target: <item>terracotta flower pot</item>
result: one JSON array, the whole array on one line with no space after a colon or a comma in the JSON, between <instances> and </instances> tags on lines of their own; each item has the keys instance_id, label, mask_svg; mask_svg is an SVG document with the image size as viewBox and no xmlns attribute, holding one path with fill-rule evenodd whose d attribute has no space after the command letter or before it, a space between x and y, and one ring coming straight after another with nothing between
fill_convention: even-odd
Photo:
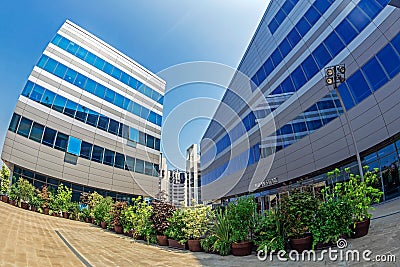
<instances>
[{"instance_id":1,"label":"terracotta flower pot","mask_svg":"<svg viewBox=\"0 0 400 267\"><path fill-rule=\"evenodd\" d=\"M89 218L85 218L85 222L88 223L92 222L91 221L91 219Z\"/></svg>"},{"instance_id":2,"label":"terracotta flower pot","mask_svg":"<svg viewBox=\"0 0 400 267\"><path fill-rule=\"evenodd\" d=\"M292 249L298 251L296 252L301 252L305 250L311 250L312 246L312 236L310 235L302 238L291 238L290 240L290 244Z\"/></svg>"},{"instance_id":3,"label":"terracotta flower pot","mask_svg":"<svg viewBox=\"0 0 400 267\"><path fill-rule=\"evenodd\" d=\"M184 244L182 244L177 241L173 239L168 239L168 246L174 248L185 250L187 249L186 243Z\"/></svg>"},{"instance_id":4,"label":"terracotta flower pot","mask_svg":"<svg viewBox=\"0 0 400 267\"><path fill-rule=\"evenodd\" d=\"M16 200L10 200L9 203L10 205L15 206L16 206L16 202L17 204Z\"/></svg>"},{"instance_id":5,"label":"terracotta flower pot","mask_svg":"<svg viewBox=\"0 0 400 267\"><path fill-rule=\"evenodd\" d=\"M232 253L235 256L246 256L251 254L251 250L252 246L251 242L247 241L243 242L237 243L232 243L231 247Z\"/></svg>"},{"instance_id":6,"label":"terracotta flower pot","mask_svg":"<svg viewBox=\"0 0 400 267\"><path fill-rule=\"evenodd\" d=\"M3 195L1 198L2 201L6 203L8 203L9 199L8 196Z\"/></svg>"},{"instance_id":7,"label":"terracotta flower pot","mask_svg":"<svg viewBox=\"0 0 400 267\"><path fill-rule=\"evenodd\" d=\"M199 252L203 251L201 247L200 240L188 240L188 247L190 251L195 252Z\"/></svg>"},{"instance_id":8,"label":"terracotta flower pot","mask_svg":"<svg viewBox=\"0 0 400 267\"><path fill-rule=\"evenodd\" d=\"M370 219L365 219L364 221L360 222L356 222L355 228L354 226L353 228L353 232L354 234L352 236L353 238L357 238L362 237L368 234L370 223Z\"/></svg>"},{"instance_id":9,"label":"terracotta flower pot","mask_svg":"<svg viewBox=\"0 0 400 267\"><path fill-rule=\"evenodd\" d=\"M114 229L117 234L123 234L123 229L122 225L116 225L115 224Z\"/></svg>"},{"instance_id":10,"label":"terracotta flower pot","mask_svg":"<svg viewBox=\"0 0 400 267\"><path fill-rule=\"evenodd\" d=\"M328 249L328 248L336 246L337 245L332 242L325 243L319 242L318 241L315 247L316 250Z\"/></svg>"},{"instance_id":11,"label":"terracotta flower pot","mask_svg":"<svg viewBox=\"0 0 400 267\"><path fill-rule=\"evenodd\" d=\"M29 204L25 202L21 202L21 208L27 210L28 210L29 205L27 205Z\"/></svg>"},{"instance_id":12,"label":"terracotta flower pot","mask_svg":"<svg viewBox=\"0 0 400 267\"><path fill-rule=\"evenodd\" d=\"M37 212L37 207L33 206L31 206L31 211L36 212Z\"/></svg>"},{"instance_id":13,"label":"terracotta flower pot","mask_svg":"<svg viewBox=\"0 0 400 267\"><path fill-rule=\"evenodd\" d=\"M70 213L68 212L63 212L65 211L62 212L63 218L68 219L70 215Z\"/></svg>"},{"instance_id":14,"label":"terracotta flower pot","mask_svg":"<svg viewBox=\"0 0 400 267\"><path fill-rule=\"evenodd\" d=\"M49 215L49 209L50 208L46 207L44 208L43 209L43 214L48 215Z\"/></svg>"},{"instance_id":15,"label":"terracotta flower pot","mask_svg":"<svg viewBox=\"0 0 400 267\"><path fill-rule=\"evenodd\" d=\"M102 229L105 229L107 226L106 222L102 221L101 223L100 221L100 225Z\"/></svg>"},{"instance_id":16,"label":"terracotta flower pot","mask_svg":"<svg viewBox=\"0 0 400 267\"><path fill-rule=\"evenodd\" d=\"M168 246L168 240L167 236L163 235L157 235L156 237L158 245L163 246Z\"/></svg>"}]
</instances>

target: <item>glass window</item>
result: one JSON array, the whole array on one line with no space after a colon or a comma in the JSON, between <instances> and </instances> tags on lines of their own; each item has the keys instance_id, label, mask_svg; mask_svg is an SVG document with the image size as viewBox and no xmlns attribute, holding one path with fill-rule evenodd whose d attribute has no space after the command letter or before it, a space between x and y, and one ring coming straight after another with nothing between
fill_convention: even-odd
<instances>
[{"instance_id":1,"label":"glass window","mask_svg":"<svg viewBox=\"0 0 400 267\"><path fill-rule=\"evenodd\" d=\"M120 78L121 82L122 82L127 85L129 85L129 80L130 76L124 72L122 72L121 75L121 80Z\"/></svg>"},{"instance_id":2,"label":"glass window","mask_svg":"<svg viewBox=\"0 0 400 267\"><path fill-rule=\"evenodd\" d=\"M102 129L102 130L107 131L109 122L109 118L101 114L100 114L97 128Z\"/></svg>"},{"instance_id":3,"label":"glass window","mask_svg":"<svg viewBox=\"0 0 400 267\"><path fill-rule=\"evenodd\" d=\"M134 103L133 108L133 114L134 114L138 116L140 116L141 112L141 106L136 103Z\"/></svg>"},{"instance_id":4,"label":"glass window","mask_svg":"<svg viewBox=\"0 0 400 267\"><path fill-rule=\"evenodd\" d=\"M375 57L374 57L362 67L362 71L363 71L373 91L375 91L378 89L388 81L388 79L382 68L379 63Z\"/></svg>"},{"instance_id":5,"label":"glass window","mask_svg":"<svg viewBox=\"0 0 400 267\"><path fill-rule=\"evenodd\" d=\"M87 79L88 78L83 75L78 73L78 74L75 80L74 85L78 86L79 88L83 89Z\"/></svg>"},{"instance_id":6,"label":"glass window","mask_svg":"<svg viewBox=\"0 0 400 267\"><path fill-rule=\"evenodd\" d=\"M391 40L392 45L393 45L399 54L400 54L400 34L399 34Z\"/></svg>"},{"instance_id":7,"label":"glass window","mask_svg":"<svg viewBox=\"0 0 400 267\"><path fill-rule=\"evenodd\" d=\"M88 52L87 50L82 47L79 47L78 52L76 54L77 57L83 60L84 60Z\"/></svg>"},{"instance_id":8,"label":"glass window","mask_svg":"<svg viewBox=\"0 0 400 267\"><path fill-rule=\"evenodd\" d=\"M387 44L377 55L377 57L385 69L391 79L392 78L399 72L400 68L400 59L398 55L390 44Z\"/></svg>"},{"instance_id":9,"label":"glass window","mask_svg":"<svg viewBox=\"0 0 400 267\"><path fill-rule=\"evenodd\" d=\"M294 133L296 133L307 132L307 128L305 122L296 122L298 123L293 123L293 127Z\"/></svg>"},{"instance_id":10,"label":"glass window","mask_svg":"<svg viewBox=\"0 0 400 267\"><path fill-rule=\"evenodd\" d=\"M55 98L56 94L49 90L46 90L44 93L42 98L41 101L42 104L48 107L51 107Z\"/></svg>"},{"instance_id":11,"label":"glass window","mask_svg":"<svg viewBox=\"0 0 400 267\"><path fill-rule=\"evenodd\" d=\"M318 20L320 17L320 15L316 9L312 6L311 6L308 11L304 15L308 21L310 25L314 25Z\"/></svg>"},{"instance_id":12,"label":"glass window","mask_svg":"<svg viewBox=\"0 0 400 267\"><path fill-rule=\"evenodd\" d=\"M103 71L108 74L111 75L112 72L114 67L110 63L106 62L105 62L105 64L103 68Z\"/></svg>"},{"instance_id":13,"label":"glass window","mask_svg":"<svg viewBox=\"0 0 400 267\"><path fill-rule=\"evenodd\" d=\"M33 89L30 95L30 99L34 101L38 102L40 101L45 90L44 88L36 84Z\"/></svg>"},{"instance_id":14,"label":"glass window","mask_svg":"<svg viewBox=\"0 0 400 267\"><path fill-rule=\"evenodd\" d=\"M100 84L97 84L97 86L95 90L95 95L103 99L104 99L105 92L107 88L104 86Z\"/></svg>"},{"instance_id":15,"label":"glass window","mask_svg":"<svg viewBox=\"0 0 400 267\"><path fill-rule=\"evenodd\" d=\"M78 107L77 103L74 102L70 100L68 100L63 113L73 118L74 118L76 110L77 110L77 105Z\"/></svg>"},{"instance_id":16,"label":"glass window","mask_svg":"<svg viewBox=\"0 0 400 267\"><path fill-rule=\"evenodd\" d=\"M153 123L156 124L156 113L155 113L152 111L151 110L149 116L148 120Z\"/></svg>"},{"instance_id":17,"label":"glass window","mask_svg":"<svg viewBox=\"0 0 400 267\"><path fill-rule=\"evenodd\" d=\"M271 95L278 95L283 93L281 85L278 86L278 87L274 89L271 93Z\"/></svg>"},{"instance_id":18,"label":"glass window","mask_svg":"<svg viewBox=\"0 0 400 267\"><path fill-rule=\"evenodd\" d=\"M294 87L290 76L288 76L282 83L281 85L283 92L287 93L296 91Z\"/></svg>"},{"instance_id":19,"label":"glass window","mask_svg":"<svg viewBox=\"0 0 400 267\"><path fill-rule=\"evenodd\" d=\"M92 159L93 161L101 163L103 160L103 158L104 148L94 145L93 146Z\"/></svg>"},{"instance_id":20,"label":"glass window","mask_svg":"<svg viewBox=\"0 0 400 267\"><path fill-rule=\"evenodd\" d=\"M326 0L317 0L314 2L314 6L321 14L325 14L323 13L328 9L331 4Z\"/></svg>"},{"instance_id":21,"label":"glass window","mask_svg":"<svg viewBox=\"0 0 400 267\"><path fill-rule=\"evenodd\" d=\"M152 171L153 167L152 163L146 161L145 164L145 174L148 175L152 175Z\"/></svg>"},{"instance_id":22,"label":"glass window","mask_svg":"<svg viewBox=\"0 0 400 267\"><path fill-rule=\"evenodd\" d=\"M130 76L129 85L129 86L136 89L138 86L138 82L135 78L131 77Z\"/></svg>"},{"instance_id":23,"label":"glass window","mask_svg":"<svg viewBox=\"0 0 400 267\"><path fill-rule=\"evenodd\" d=\"M132 102L132 101L127 98L124 98L123 104L122 108L131 112Z\"/></svg>"},{"instance_id":24,"label":"glass window","mask_svg":"<svg viewBox=\"0 0 400 267\"><path fill-rule=\"evenodd\" d=\"M270 30L272 34L276 31L279 26L278 22L274 19L276 18L273 18L269 24L268 27Z\"/></svg>"},{"instance_id":25,"label":"glass window","mask_svg":"<svg viewBox=\"0 0 400 267\"><path fill-rule=\"evenodd\" d=\"M154 164L153 171L153 176L158 177L159 175L159 166L158 164ZM201 183L199 180L199 184L201 187Z\"/></svg>"},{"instance_id":26,"label":"glass window","mask_svg":"<svg viewBox=\"0 0 400 267\"><path fill-rule=\"evenodd\" d=\"M291 134L293 133L292 126L291 124L287 124L283 126L280 130L281 130L281 134L283 135L287 134Z\"/></svg>"},{"instance_id":27,"label":"glass window","mask_svg":"<svg viewBox=\"0 0 400 267\"><path fill-rule=\"evenodd\" d=\"M110 166L114 166L114 164L115 152L107 149L105 149L104 156L103 164L109 165Z\"/></svg>"},{"instance_id":28,"label":"glass window","mask_svg":"<svg viewBox=\"0 0 400 267\"><path fill-rule=\"evenodd\" d=\"M58 131L55 143L54 148L58 149L62 151L66 151L68 143L68 135L64 134Z\"/></svg>"},{"instance_id":29,"label":"glass window","mask_svg":"<svg viewBox=\"0 0 400 267\"><path fill-rule=\"evenodd\" d=\"M321 43L314 51L312 54L316 60L316 61L318 65L319 69L323 69L326 65L327 63L331 61L332 58L328 51L323 43Z\"/></svg>"},{"instance_id":30,"label":"glass window","mask_svg":"<svg viewBox=\"0 0 400 267\"><path fill-rule=\"evenodd\" d=\"M264 73L264 68L262 67L257 71L256 75L258 80L259 81L255 84L259 85L265 80L266 76L265 71Z\"/></svg>"},{"instance_id":31,"label":"glass window","mask_svg":"<svg viewBox=\"0 0 400 267\"><path fill-rule=\"evenodd\" d=\"M281 9L276 13L275 18L277 20L278 24L281 24L284 20L286 17L286 16L282 9Z\"/></svg>"},{"instance_id":32,"label":"glass window","mask_svg":"<svg viewBox=\"0 0 400 267\"><path fill-rule=\"evenodd\" d=\"M96 57L93 53L89 52L88 51L86 58L85 56L85 60L88 64L93 65L96 59Z\"/></svg>"},{"instance_id":33,"label":"glass window","mask_svg":"<svg viewBox=\"0 0 400 267\"><path fill-rule=\"evenodd\" d=\"M136 159L135 166L135 172L140 173L142 173L143 175L144 171L144 161L139 159Z\"/></svg>"},{"instance_id":34,"label":"glass window","mask_svg":"<svg viewBox=\"0 0 400 267\"><path fill-rule=\"evenodd\" d=\"M264 64L263 66L266 74L268 76L274 69L274 68L271 58L268 58Z\"/></svg>"},{"instance_id":35,"label":"glass window","mask_svg":"<svg viewBox=\"0 0 400 267\"><path fill-rule=\"evenodd\" d=\"M73 83L77 75L77 72L71 69L68 69L65 76L64 80L66 80L68 82Z\"/></svg>"},{"instance_id":36,"label":"glass window","mask_svg":"<svg viewBox=\"0 0 400 267\"><path fill-rule=\"evenodd\" d=\"M122 108L123 108L124 101L124 97L121 95L117 93L116 92L115 97L114 104L119 107Z\"/></svg>"},{"instance_id":37,"label":"glass window","mask_svg":"<svg viewBox=\"0 0 400 267\"><path fill-rule=\"evenodd\" d=\"M293 28L290 32L287 37L290 43L293 48L297 45L301 38L301 37L298 32L297 32L295 28Z\"/></svg>"},{"instance_id":38,"label":"glass window","mask_svg":"<svg viewBox=\"0 0 400 267\"><path fill-rule=\"evenodd\" d=\"M44 69L50 73L54 73L53 72L55 69L58 63L58 62L51 58L50 57L47 61L45 67L44 65Z\"/></svg>"},{"instance_id":39,"label":"glass window","mask_svg":"<svg viewBox=\"0 0 400 267\"><path fill-rule=\"evenodd\" d=\"M47 60L48 60L48 57L44 55L39 59L39 60L37 64L38 67L43 68L44 68L45 65Z\"/></svg>"},{"instance_id":40,"label":"glass window","mask_svg":"<svg viewBox=\"0 0 400 267\"><path fill-rule=\"evenodd\" d=\"M301 64L303 68L307 78L307 80L310 80L319 70L315 61L311 54L310 56L307 57L302 64Z\"/></svg>"},{"instance_id":41,"label":"glass window","mask_svg":"<svg viewBox=\"0 0 400 267\"><path fill-rule=\"evenodd\" d=\"M145 133L141 132L139 132L139 143L143 145L146 145L146 137Z\"/></svg>"},{"instance_id":42,"label":"glass window","mask_svg":"<svg viewBox=\"0 0 400 267\"><path fill-rule=\"evenodd\" d=\"M285 38L281 43L279 46L279 49L282 55L282 57L284 57L289 54L290 50L291 52L291 47L287 39Z\"/></svg>"},{"instance_id":43,"label":"glass window","mask_svg":"<svg viewBox=\"0 0 400 267\"><path fill-rule=\"evenodd\" d=\"M125 125L121 123L120 126L119 136L122 136L123 138L128 139L129 137L129 126Z\"/></svg>"},{"instance_id":44,"label":"glass window","mask_svg":"<svg viewBox=\"0 0 400 267\"><path fill-rule=\"evenodd\" d=\"M67 152L74 155L79 156L80 154L82 140L79 139L72 136L69 136L68 144L67 148Z\"/></svg>"},{"instance_id":45,"label":"glass window","mask_svg":"<svg viewBox=\"0 0 400 267\"><path fill-rule=\"evenodd\" d=\"M55 138L56 136L56 131L50 128L46 127L44 132L43 139L42 143L45 145L52 147L53 147Z\"/></svg>"},{"instance_id":46,"label":"glass window","mask_svg":"<svg viewBox=\"0 0 400 267\"><path fill-rule=\"evenodd\" d=\"M325 44L329 52L331 53L332 57L334 57L339 54L339 53L344 47L344 45L336 33L337 32L332 32L325 40L323 43Z\"/></svg>"},{"instance_id":47,"label":"glass window","mask_svg":"<svg viewBox=\"0 0 400 267\"><path fill-rule=\"evenodd\" d=\"M70 42L65 38L63 38L59 41L58 46L64 50L66 50Z\"/></svg>"},{"instance_id":48,"label":"glass window","mask_svg":"<svg viewBox=\"0 0 400 267\"><path fill-rule=\"evenodd\" d=\"M141 117L147 120L148 119L150 110L144 107L141 108L141 113L140 117Z\"/></svg>"},{"instance_id":49,"label":"glass window","mask_svg":"<svg viewBox=\"0 0 400 267\"><path fill-rule=\"evenodd\" d=\"M293 72L291 76L295 86L296 90L296 91L300 89L306 82L306 78L301 67L302 66L298 66Z\"/></svg>"},{"instance_id":50,"label":"glass window","mask_svg":"<svg viewBox=\"0 0 400 267\"><path fill-rule=\"evenodd\" d=\"M28 80L23 90L22 95L27 96L25 97L29 97L32 90L34 86L34 82L33 84L32 82Z\"/></svg>"},{"instance_id":51,"label":"glass window","mask_svg":"<svg viewBox=\"0 0 400 267\"><path fill-rule=\"evenodd\" d=\"M363 100L371 94L371 92L368 85L365 80L363 75L362 75L361 71L356 71L352 76L347 79L347 84L355 99L357 103L361 102Z\"/></svg>"},{"instance_id":52,"label":"glass window","mask_svg":"<svg viewBox=\"0 0 400 267\"><path fill-rule=\"evenodd\" d=\"M105 100L111 103L114 103L115 96L115 92L109 89L107 89L105 97Z\"/></svg>"},{"instance_id":53,"label":"glass window","mask_svg":"<svg viewBox=\"0 0 400 267\"><path fill-rule=\"evenodd\" d=\"M89 109L86 123L92 126L97 127L97 126L99 115L98 113L94 111Z\"/></svg>"},{"instance_id":54,"label":"glass window","mask_svg":"<svg viewBox=\"0 0 400 267\"><path fill-rule=\"evenodd\" d=\"M11 120L8 130L13 131L11 132L16 132L21 116L15 113L14 113Z\"/></svg>"},{"instance_id":55,"label":"glass window","mask_svg":"<svg viewBox=\"0 0 400 267\"><path fill-rule=\"evenodd\" d=\"M134 141L137 142L138 142L139 138L139 133L137 129L130 127L129 135L129 139Z\"/></svg>"},{"instance_id":56,"label":"glass window","mask_svg":"<svg viewBox=\"0 0 400 267\"><path fill-rule=\"evenodd\" d=\"M67 51L72 54L73 54L74 56L77 51L79 47L79 46L72 42L70 42L67 48Z\"/></svg>"},{"instance_id":57,"label":"glass window","mask_svg":"<svg viewBox=\"0 0 400 267\"><path fill-rule=\"evenodd\" d=\"M133 157L127 156L126 155L126 160L125 169L133 172L134 171L135 159Z\"/></svg>"},{"instance_id":58,"label":"glass window","mask_svg":"<svg viewBox=\"0 0 400 267\"><path fill-rule=\"evenodd\" d=\"M343 83L338 86L338 90L343 100L343 102L345 106L346 110L348 110L352 108L355 104L353 99L351 95L347 86L346 82L344 83Z\"/></svg>"},{"instance_id":59,"label":"glass window","mask_svg":"<svg viewBox=\"0 0 400 267\"><path fill-rule=\"evenodd\" d=\"M84 87L84 89L88 92L92 93L93 95L95 92L95 90L97 83L92 80L88 78Z\"/></svg>"},{"instance_id":60,"label":"glass window","mask_svg":"<svg viewBox=\"0 0 400 267\"><path fill-rule=\"evenodd\" d=\"M105 63L105 61L99 57L97 57L95 62L94 65L95 67L101 70L102 70Z\"/></svg>"},{"instance_id":61,"label":"glass window","mask_svg":"<svg viewBox=\"0 0 400 267\"><path fill-rule=\"evenodd\" d=\"M279 49L277 49L272 53L271 58L275 67L277 67L282 60L282 57L279 51Z\"/></svg>"},{"instance_id":62,"label":"glass window","mask_svg":"<svg viewBox=\"0 0 400 267\"><path fill-rule=\"evenodd\" d=\"M115 167L123 169L125 168L125 156L123 154L116 152L115 157Z\"/></svg>"},{"instance_id":63,"label":"glass window","mask_svg":"<svg viewBox=\"0 0 400 267\"><path fill-rule=\"evenodd\" d=\"M32 120L28 119L24 117L22 117L22 118L19 125L17 133L25 137L28 137L29 135L32 123Z\"/></svg>"},{"instance_id":64,"label":"glass window","mask_svg":"<svg viewBox=\"0 0 400 267\"><path fill-rule=\"evenodd\" d=\"M88 112L88 108L85 107L81 105L78 105L78 106L75 117L78 120L84 122L86 121L86 119Z\"/></svg>"},{"instance_id":65,"label":"glass window","mask_svg":"<svg viewBox=\"0 0 400 267\"><path fill-rule=\"evenodd\" d=\"M162 122L162 116L161 116L157 114L156 117L156 124L159 126L161 126Z\"/></svg>"},{"instance_id":66,"label":"glass window","mask_svg":"<svg viewBox=\"0 0 400 267\"><path fill-rule=\"evenodd\" d=\"M62 64L58 64L54 72L54 76L55 75L60 78L63 79L66 72L68 68Z\"/></svg>"},{"instance_id":67,"label":"glass window","mask_svg":"<svg viewBox=\"0 0 400 267\"><path fill-rule=\"evenodd\" d=\"M292 10L294 6L292 2L290 1L284 1L286 2L282 5L282 9L286 12L284 13L289 14L291 10Z\"/></svg>"},{"instance_id":68,"label":"glass window","mask_svg":"<svg viewBox=\"0 0 400 267\"><path fill-rule=\"evenodd\" d=\"M349 44L357 35L357 33L355 29L353 27L348 21L349 20L345 19L337 26L336 31L341 38L343 40L345 44Z\"/></svg>"},{"instance_id":69,"label":"glass window","mask_svg":"<svg viewBox=\"0 0 400 267\"><path fill-rule=\"evenodd\" d=\"M348 15L347 17L350 22L354 25L356 29L360 32L369 24L370 20L365 14L366 13L362 12L360 8L356 6Z\"/></svg>"},{"instance_id":70,"label":"glass window","mask_svg":"<svg viewBox=\"0 0 400 267\"><path fill-rule=\"evenodd\" d=\"M35 122L34 121L31 131L30 136L29 138L37 142L41 142L42 137L44 129L44 126Z\"/></svg>"},{"instance_id":71,"label":"glass window","mask_svg":"<svg viewBox=\"0 0 400 267\"><path fill-rule=\"evenodd\" d=\"M335 108L335 105L333 101L331 100L323 100L325 101L321 101L317 102L318 107L320 110L331 109Z\"/></svg>"},{"instance_id":72,"label":"glass window","mask_svg":"<svg viewBox=\"0 0 400 267\"><path fill-rule=\"evenodd\" d=\"M81 143L80 156L83 158L90 160L91 158L91 156L93 145L87 142L83 141Z\"/></svg>"},{"instance_id":73,"label":"glass window","mask_svg":"<svg viewBox=\"0 0 400 267\"><path fill-rule=\"evenodd\" d=\"M155 139L155 149L159 151L160 151L160 139L156 138Z\"/></svg>"},{"instance_id":74,"label":"glass window","mask_svg":"<svg viewBox=\"0 0 400 267\"><path fill-rule=\"evenodd\" d=\"M304 37L308 32L310 30L311 26L308 22L303 16L299 21L296 26L296 28L300 35Z\"/></svg>"},{"instance_id":75,"label":"glass window","mask_svg":"<svg viewBox=\"0 0 400 267\"><path fill-rule=\"evenodd\" d=\"M150 148L153 148L154 150L154 137L150 135L147 135L147 142L146 146Z\"/></svg>"},{"instance_id":76,"label":"glass window","mask_svg":"<svg viewBox=\"0 0 400 267\"><path fill-rule=\"evenodd\" d=\"M314 131L320 128L321 126L322 128L322 123L320 119L318 118L317 120L307 121L307 125L309 130L312 131Z\"/></svg>"},{"instance_id":77,"label":"glass window","mask_svg":"<svg viewBox=\"0 0 400 267\"><path fill-rule=\"evenodd\" d=\"M372 19L380 12L381 8L379 4L374 1L360 1L358 4L359 7Z\"/></svg>"},{"instance_id":78,"label":"glass window","mask_svg":"<svg viewBox=\"0 0 400 267\"><path fill-rule=\"evenodd\" d=\"M108 130L108 132L112 133L113 134L118 135L119 125L120 124L116 121L112 119L110 119Z\"/></svg>"},{"instance_id":79,"label":"glass window","mask_svg":"<svg viewBox=\"0 0 400 267\"><path fill-rule=\"evenodd\" d=\"M111 76L117 79L118 80L120 79L122 71L115 67L114 66L113 72L112 70Z\"/></svg>"}]
</instances>

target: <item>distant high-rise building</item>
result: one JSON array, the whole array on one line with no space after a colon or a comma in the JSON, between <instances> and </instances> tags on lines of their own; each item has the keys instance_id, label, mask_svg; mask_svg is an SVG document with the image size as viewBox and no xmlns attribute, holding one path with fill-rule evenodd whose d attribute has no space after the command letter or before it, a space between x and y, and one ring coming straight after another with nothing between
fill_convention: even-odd
<instances>
[{"instance_id":1,"label":"distant high-rise building","mask_svg":"<svg viewBox=\"0 0 400 267\"><path fill-rule=\"evenodd\" d=\"M70 21L66 21L45 49L33 69L19 98L7 132L1 157L17 179L21 177L25 178L39 188L46 185L55 189L61 183L72 189L73 200L78 200L81 192L96 192L121 200L126 200L130 197L139 195L149 197L155 196L159 190L160 140L165 82L124 54Z\"/></svg>"},{"instance_id":2,"label":"distant high-rise building","mask_svg":"<svg viewBox=\"0 0 400 267\"><path fill-rule=\"evenodd\" d=\"M185 189L186 173L183 171L179 170L175 169L177 170L170 170L168 171L169 175L170 185L169 187L170 203L177 207L185 206Z\"/></svg>"},{"instance_id":3,"label":"distant high-rise building","mask_svg":"<svg viewBox=\"0 0 400 267\"><path fill-rule=\"evenodd\" d=\"M186 170L185 191L185 206L189 206L193 205L193 200L198 204L202 203L201 198L201 186L200 163L200 156L197 144L192 144L186 151Z\"/></svg>"}]
</instances>

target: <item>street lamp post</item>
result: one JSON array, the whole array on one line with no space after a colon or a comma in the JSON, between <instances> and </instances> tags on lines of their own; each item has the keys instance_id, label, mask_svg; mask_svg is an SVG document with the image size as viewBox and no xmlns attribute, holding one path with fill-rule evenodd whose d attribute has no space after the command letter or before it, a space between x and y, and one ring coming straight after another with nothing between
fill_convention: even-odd
<instances>
[{"instance_id":1,"label":"street lamp post","mask_svg":"<svg viewBox=\"0 0 400 267\"><path fill-rule=\"evenodd\" d=\"M338 86L339 84L344 82L346 78L345 77L346 67L345 69L345 64L341 64L332 66L325 68L325 79L326 85L333 85L335 90L343 109L344 113L352 138L356 155L361 180L364 181L363 170L361 160L356 141L353 130L352 129L349 117L345 106L342 98L338 90Z\"/></svg>"}]
</instances>

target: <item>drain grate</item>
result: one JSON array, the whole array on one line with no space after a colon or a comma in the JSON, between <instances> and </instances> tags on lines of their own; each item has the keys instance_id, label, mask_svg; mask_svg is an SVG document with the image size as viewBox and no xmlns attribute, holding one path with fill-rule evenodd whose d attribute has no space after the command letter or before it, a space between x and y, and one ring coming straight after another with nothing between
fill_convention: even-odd
<instances>
[{"instance_id":1,"label":"drain grate","mask_svg":"<svg viewBox=\"0 0 400 267\"><path fill-rule=\"evenodd\" d=\"M77 257L86 267L93 267L78 251L65 239L59 231L55 230L56 233L61 239L65 244Z\"/></svg>"}]
</instances>

